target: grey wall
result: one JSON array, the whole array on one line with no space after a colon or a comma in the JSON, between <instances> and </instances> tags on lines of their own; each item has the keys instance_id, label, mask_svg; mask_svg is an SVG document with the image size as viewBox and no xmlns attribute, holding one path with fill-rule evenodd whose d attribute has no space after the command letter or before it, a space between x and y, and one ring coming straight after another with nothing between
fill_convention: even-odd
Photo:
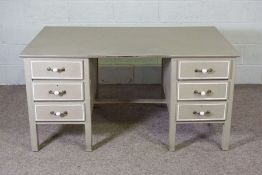
<instances>
[{"instance_id":1,"label":"grey wall","mask_svg":"<svg viewBox=\"0 0 262 175\"><path fill-rule=\"evenodd\" d=\"M20 52L39 31L44 25L66 25L89 26L172 26L213 25L218 27L231 42L240 52L242 56L237 60L237 83L262 83L262 1L258 0L98 0L94 1L90 0L0 0L0 84L24 84L22 61L18 57ZM154 83L159 82L159 58L153 58L150 60L134 60L130 59L120 60L116 58L109 60L100 60L101 68L101 82L108 83ZM145 70L142 66L146 66Z\"/></svg>"}]
</instances>

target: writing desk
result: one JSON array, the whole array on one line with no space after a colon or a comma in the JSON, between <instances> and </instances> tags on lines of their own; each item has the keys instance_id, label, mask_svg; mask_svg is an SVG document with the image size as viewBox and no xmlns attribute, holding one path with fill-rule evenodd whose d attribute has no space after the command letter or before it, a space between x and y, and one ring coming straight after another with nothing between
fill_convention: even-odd
<instances>
[{"instance_id":1,"label":"writing desk","mask_svg":"<svg viewBox=\"0 0 262 175\"><path fill-rule=\"evenodd\" d=\"M234 83L235 60L238 56L237 52L215 27L45 27L24 50L20 55L24 61L25 75L32 149L34 152L39 150L38 141L37 126L41 124L83 124L85 128L86 149L92 151L92 113L93 105L97 103L162 103L167 104L169 113L169 151L175 151L176 124L185 123L219 123L223 124L222 143L222 149L227 150L229 146ZM164 93L164 99L137 99L120 101L115 99L110 100L96 99L98 84L98 59L102 57L126 57L124 56L145 58L153 56L162 57L162 85Z\"/></svg>"}]
</instances>

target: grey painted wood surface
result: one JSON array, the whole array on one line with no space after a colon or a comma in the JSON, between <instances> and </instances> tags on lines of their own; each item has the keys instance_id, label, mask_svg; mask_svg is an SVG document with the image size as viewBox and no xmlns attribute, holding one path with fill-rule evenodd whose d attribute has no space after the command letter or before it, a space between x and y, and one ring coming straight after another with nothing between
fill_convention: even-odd
<instances>
[{"instance_id":1,"label":"grey painted wood surface","mask_svg":"<svg viewBox=\"0 0 262 175\"><path fill-rule=\"evenodd\" d=\"M221 58L220 61L218 58L214 58L214 60L210 60L210 58L204 59L199 58L201 59L196 60L192 60L188 59L189 60L183 60L179 61L178 66L179 70L178 71L178 78L181 79L227 79L229 78L230 68L230 62L229 60L225 60L225 58ZM205 71L207 72L200 72L202 71L206 70ZM213 72L208 72L210 70ZM195 71L197 70L198 72Z\"/></svg>"},{"instance_id":2,"label":"grey painted wood surface","mask_svg":"<svg viewBox=\"0 0 262 175\"><path fill-rule=\"evenodd\" d=\"M84 89L76 90L76 95L80 91L84 93L84 98L78 98L84 105L84 117L82 121L76 122L79 118L75 116L67 123L61 120L61 124L84 124L85 128L86 151L92 151L92 120L93 104L98 103L166 103L168 107L169 117L169 150L174 152L176 144L175 139L177 122L185 122L196 123L201 122L216 123L218 122L223 123L222 146L223 151L229 148L234 78L234 58L238 56L237 52L233 48L214 27L210 27L142 28L97 28L75 27L46 27L40 33L28 46L20 56L25 58L25 73L27 85L30 127L32 142L32 149L37 152L38 148L37 124L59 124L59 121L36 121L36 117L34 113L34 105L49 105L57 99L47 99L52 102L34 102L34 84L53 82L60 86L64 84L74 77L72 81L84 84ZM135 56L137 55L147 57L151 55L158 56L163 56L162 73L163 73L162 82L165 99L143 99L107 100L97 99L98 79L97 58L91 56ZM184 96L188 93L188 88L183 87L183 91L178 89L178 84L184 84L192 82L189 92L196 88L201 90L211 88L218 94L204 102L196 101L203 99L191 98L186 101ZM65 68L65 72L71 68L75 67L69 75L61 74L57 70L57 66L60 69ZM57 71L54 71L55 75L46 73L49 63ZM73 103L74 92L67 101L56 103L61 105L65 105L69 102ZM47 64L31 66L31 61L36 61L45 62L45 59ZM76 60L80 66L71 66L70 60ZM210 110L212 117L201 114ZM40 76L32 77L32 70ZM37 94L42 94L46 90L41 89ZM34 67L39 67L39 69L31 69ZM225 86L220 86L222 81ZM196 116L194 112L200 113ZM51 119L45 116L46 120ZM40 111L39 114L45 113ZM47 88L51 88L50 84ZM78 67L77 71L74 70Z\"/></svg>"},{"instance_id":3,"label":"grey painted wood surface","mask_svg":"<svg viewBox=\"0 0 262 175\"><path fill-rule=\"evenodd\" d=\"M30 129L31 147L32 151L38 151L39 149L39 148L38 130L35 118L34 106L33 97L32 83L31 76L32 78L31 67L31 59L24 59L24 67L25 75L26 85L27 101L28 109L29 125Z\"/></svg>"},{"instance_id":4,"label":"grey painted wood surface","mask_svg":"<svg viewBox=\"0 0 262 175\"><path fill-rule=\"evenodd\" d=\"M232 111L233 102L234 92L234 85L235 73L236 61L237 60L233 59L231 61L231 72L229 82L230 87L229 90L228 102L227 113L227 117L225 123L223 125L222 138L222 142L221 146L223 150L228 150L230 145L230 135L231 129Z\"/></svg>"},{"instance_id":5,"label":"grey painted wood surface","mask_svg":"<svg viewBox=\"0 0 262 175\"><path fill-rule=\"evenodd\" d=\"M177 99L180 100L226 100L227 98L228 86L228 82L226 81L187 81L185 82L179 82L178 85L178 95Z\"/></svg>"},{"instance_id":6,"label":"grey painted wood surface","mask_svg":"<svg viewBox=\"0 0 262 175\"><path fill-rule=\"evenodd\" d=\"M77 101L84 100L84 87L83 82L58 81L54 82L55 81L34 81L33 84L33 99L36 101L51 101L49 100L58 101Z\"/></svg>"},{"instance_id":7,"label":"grey painted wood surface","mask_svg":"<svg viewBox=\"0 0 262 175\"><path fill-rule=\"evenodd\" d=\"M142 56L146 57L150 56L187 57L237 57L239 54L215 27L45 27L29 45L25 49L21 54L21 57L68 57L72 58L93 57L116 56Z\"/></svg>"},{"instance_id":8,"label":"grey painted wood surface","mask_svg":"<svg viewBox=\"0 0 262 175\"><path fill-rule=\"evenodd\" d=\"M32 72L32 78L35 79L83 79L83 61L81 60L74 60L70 59L64 60L57 60L51 59L53 60L34 60L31 62ZM59 71L59 70L63 70L64 71Z\"/></svg>"},{"instance_id":9,"label":"grey painted wood surface","mask_svg":"<svg viewBox=\"0 0 262 175\"><path fill-rule=\"evenodd\" d=\"M226 118L226 102L182 102L177 104L177 121L202 121L225 120ZM203 112L203 115L197 114L201 112ZM206 113L209 112L209 114ZM195 114L193 113L196 112Z\"/></svg>"},{"instance_id":10,"label":"grey painted wood surface","mask_svg":"<svg viewBox=\"0 0 262 175\"><path fill-rule=\"evenodd\" d=\"M35 105L35 117L36 121L80 121L85 121L84 107L83 103L73 103L71 102L70 104L58 103L53 103L47 104L43 103L41 104ZM55 114L60 113L60 115L57 115ZM64 115L63 113L67 112ZM54 112L53 114L50 112Z\"/></svg>"}]
</instances>

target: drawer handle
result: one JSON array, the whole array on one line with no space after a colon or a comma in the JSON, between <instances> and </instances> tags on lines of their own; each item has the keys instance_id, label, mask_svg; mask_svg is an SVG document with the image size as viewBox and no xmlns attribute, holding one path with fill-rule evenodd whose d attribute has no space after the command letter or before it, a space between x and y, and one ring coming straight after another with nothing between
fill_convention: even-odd
<instances>
[{"instance_id":1,"label":"drawer handle","mask_svg":"<svg viewBox=\"0 0 262 175\"><path fill-rule=\"evenodd\" d=\"M59 68L54 67L54 68L49 67L48 66L47 71L57 72L60 73L65 71L65 68L64 67L59 69Z\"/></svg>"},{"instance_id":2,"label":"drawer handle","mask_svg":"<svg viewBox=\"0 0 262 175\"><path fill-rule=\"evenodd\" d=\"M214 71L212 68L207 69L205 68L201 69L195 69L195 72L198 73L203 73L203 74L215 72Z\"/></svg>"},{"instance_id":3,"label":"drawer handle","mask_svg":"<svg viewBox=\"0 0 262 175\"><path fill-rule=\"evenodd\" d=\"M49 90L49 92L48 90L49 94L54 94L56 96L62 96L66 94L66 90L60 91L55 91Z\"/></svg>"},{"instance_id":4,"label":"drawer handle","mask_svg":"<svg viewBox=\"0 0 262 175\"><path fill-rule=\"evenodd\" d=\"M209 111L205 111L207 112L203 111L199 111L201 112L194 111L193 114L199 116L203 116L210 115L212 113Z\"/></svg>"},{"instance_id":5,"label":"drawer handle","mask_svg":"<svg viewBox=\"0 0 262 175\"><path fill-rule=\"evenodd\" d=\"M203 91L194 90L194 94L196 95L207 96L212 94L212 91L211 90Z\"/></svg>"},{"instance_id":6,"label":"drawer handle","mask_svg":"<svg viewBox=\"0 0 262 175\"><path fill-rule=\"evenodd\" d=\"M67 111L61 112L59 112L51 111L50 114L55 116L64 117L69 114L68 113Z\"/></svg>"}]
</instances>

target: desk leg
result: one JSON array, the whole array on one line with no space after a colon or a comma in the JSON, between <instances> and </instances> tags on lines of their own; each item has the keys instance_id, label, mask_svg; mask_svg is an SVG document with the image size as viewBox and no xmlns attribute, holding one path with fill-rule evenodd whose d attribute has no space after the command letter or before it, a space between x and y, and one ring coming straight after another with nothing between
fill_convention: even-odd
<instances>
[{"instance_id":1,"label":"desk leg","mask_svg":"<svg viewBox=\"0 0 262 175\"><path fill-rule=\"evenodd\" d=\"M176 102L177 104L176 97L176 82L177 84L176 75L176 60L172 58L170 59L165 58L164 57L162 66L163 68L163 87L167 103L168 110L169 114L169 150L171 151L175 151L175 146L176 128Z\"/></svg>"},{"instance_id":2,"label":"desk leg","mask_svg":"<svg viewBox=\"0 0 262 175\"><path fill-rule=\"evenodd\" d=\"M175 146L176 130L176 125L175 112L169 112L169 151L175 151ZM170 111L175 111L171 109Z\"/></svg>"},{"instance_id":3,"label":"desk leg","mask_svg":"<svg viewBox=\"0 0 262 175\"><path fill-rule=\"evenodd\" d=\"M95 76L96 80L95 79L96 84L95 97L95 98L99 98L99 67L98 58L96 58L95 64L96 72L95 70L96 74Z\"/></svg>"},{"instance_id":4,"label":"desk leg","mask_svg":"<svg viewBox=\"0 0 262 175\"><path fill-rule=\"evenodd\" d=\"M222 139L222 150L229 150L230 137L231 125L232 109L232 101L230 100L228 100L228 105L227 109L228 107L227 117L225 123L223 124ZM230 86L233 86L231 83Z\"/></svg>"},{"instance_id":5,"label":"desk leg","mask_svg":"<svg viewBox=\"0 0 262 175\"><path fill-rule=\"evenodd\" d=\"M231 124L232 112L233 101L234 87L235 69L235 60L232 59L231 62L231 77L229 81L229 83L230 89L229 87L229 92L228 97L229 95L227 110L226 120L224 124L223 123L222 140L222 150L227 150L229 149L230 137Z\"/></svg>"},{"instance_id":6,"label":"desk leg","mask_svg":"<svg viewBox=\"0 0 262 175\"><path fill-rule=\"evenodd\" d=\"M92 150L92 126L91 122L86 122L85 125L85 137L86 147L86 151L91 152Z\"/></svg>"},{"instance_id":7,"label":"desk leg","mask_svg":"<svg viewBox=\"0 0 262 175\"><path fill-rule=\"evenodd\" d=\"M163 59L165 58L162 58L161 61L161 94L160 94L162 99L163 98L165 97L164 88L164 72L163 68L164 70L163 65Z\"/></svg>"},{"instance_id":8,"label":"desk leg","mask_svg":"<svg viewBox=\"0 0 262 175\"><path fill-rule=\"evenodd\" d=\"M30 131L31 141L31 145L32 151L39 151L39 146L38 146L39 144L38 137L37 124L33 123L32 124L30 120Z\"/></svg>"},{"instance_id":9,"label":"desk leg","mask_svg":"<svg viewBox=\"0 0 262 175\"><path fill-rule=\"evenodd\" d=\"M86 147L86 151L92 151L92 118L93 106L93 102L95 98L96 92L97 78L96 80L97 68L97 59L94 58L84 59L85 81L85 111L85 135Z\"/></svg>"},{"instance_id":10,"label":"desk leg","mask_svg":"<svg viewBox=\"0 0 262 175\"><path fill-rule=\"evenodd\" d=\"M231 121L228 121L228 120L223 124L222 139L222 150L229 150L230 135L231 125Z\"/></svg>"},{"instance_id":11,"label":"desk leg","mask_svg":"<svg viewBox=\"0 0 262 175\"><path fill-rule=\"evenodd\" d=\"M30 59L26 58L24 58L24 64L25 80L26 84L27 102L28 107L29 123L30 127L31 145L32 151L39 151L39 145L38 136L37 125L35 121L34 110L34 106L32 92L32 83L31 76L32 78L31 72L31 68Z\"/></svg>"}]
</instances>

